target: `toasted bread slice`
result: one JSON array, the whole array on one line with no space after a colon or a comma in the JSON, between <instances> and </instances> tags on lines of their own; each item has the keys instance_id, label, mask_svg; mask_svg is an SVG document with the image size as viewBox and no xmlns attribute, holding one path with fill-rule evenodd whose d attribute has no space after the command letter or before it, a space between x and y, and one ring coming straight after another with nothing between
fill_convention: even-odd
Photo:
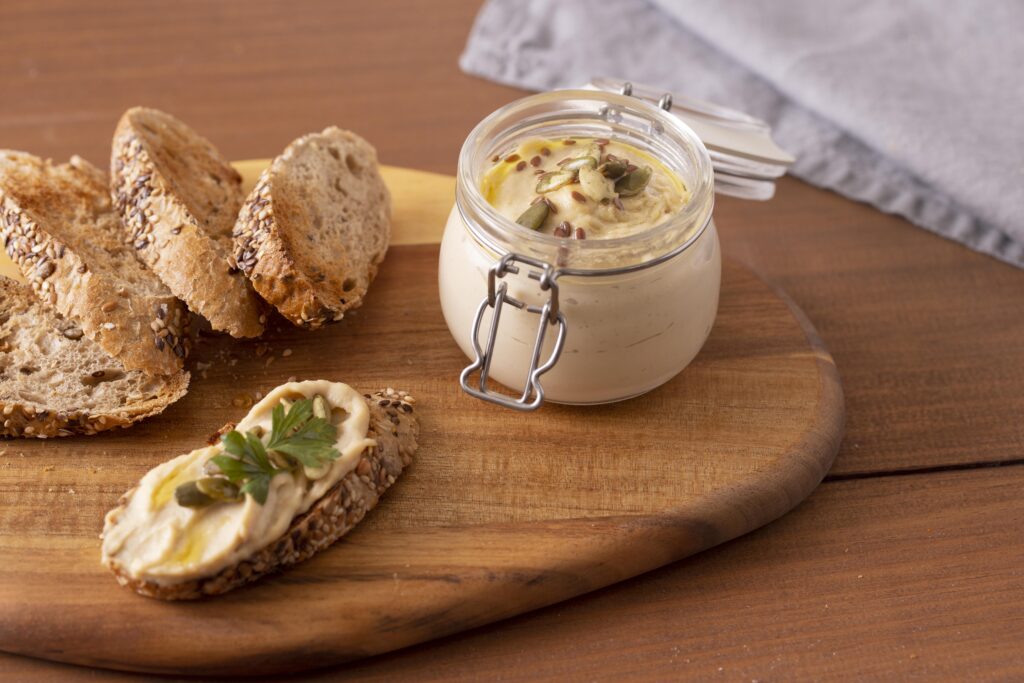
<instances>
[{"instance_id":1,"label":"toasted bread slice","mask_svg":"<svg viewBox=\"0 0 1024 683\"><path fill-rule=\"evenodd\" d=\"M213 329L226 332L235 337L255 337L263 333L265 318L261 303L245 278L233 264L231 231L242 202L241 178L211 143L176 118L158 110L137 107L128 110L119 121L114 137L111 164L112 191L127 242L161 279L195 313L207 319Z\"/></svg>"},{"instance_id":2,"label":"toasted bread slice","mask_svg":"<svg viewBox=\"0 0 1024 683\"><path fill-rule=\"evenodd\" d=\"M160 412L186 394L190 375L183 371L170 376L151 376L137 370L129 371L118 361L107 354L76 325L39 302L28 285L0 276L0 413L3 417L0 435L46 438L76 434L89 434L125 426Z\"/></svg>"},{"instance_id":3,"label":"toasted bread slice","mask_svg":"<svg viewBox=\"0 0 1024 683\"><path fill-rule=\"evenodd\" d=\"M9 256L17 264L38 297L81 328L86 336L96 341L104 351L120 360L126 370L141 370L150 374L172 375L179 372L189 349L188 312L152 271L145 267L121 238L121 226L111 206L107 177L101 170L77 156L58 166L27 153L0 150L0 237Z\"/></svg>"},{"instance_id":4,"label":"toasted bread slice","mask_svg":"<svg viewBox=\"0 0 1024 683\"><path fill-rule=\"evenodd\" d=\"M237 265L249 277L258 293L294 324L311 329L342 318L345 311L359 306L385 255L390 239L390 196L378 170L376 150L367 142L353 133L333 127L296 139L265 171L246 200L234 229L234 255Z\"/></svg>"},{"instance_id":5,"label":"toasted bread slice","mask_svg":"<svg viewBox=\"0 0 1024 683\"><path fill-rule=\"evenodd\" d=\"M376 506L383 494L410 463L417 448L418 423L413 414L413 399L403 392L397 393L391 389L364 396L371 415L366 436L377 443L364 451L357 466L333 486L304 513L294 518L283 534L252 556L224 569L212 576L193 579L177 583L160 583L131 577L120 564L112 560L107 562L119 583L145 596L167 600L185 600L221 594L307 559L332 544L356 525ZM104 534L124 515L137 488L132 488L120 500L117 507L106 515ZM215 438L235 427L230 423L220 430Z\"/></svg>"}]
</instances>

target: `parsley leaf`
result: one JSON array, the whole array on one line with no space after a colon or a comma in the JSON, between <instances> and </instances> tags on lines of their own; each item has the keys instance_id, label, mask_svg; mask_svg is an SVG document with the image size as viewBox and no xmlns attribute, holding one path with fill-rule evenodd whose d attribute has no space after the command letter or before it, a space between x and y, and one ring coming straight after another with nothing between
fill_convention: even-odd
<instances>
[{"instance_id":1,"label":"parsley leaf","mask_svg":"<svg viewBox=\"0 0 1024 683\"><path fill-rule=\"evenodd\" d=\"M318 467L338 458L340 454L334 447L337 437L337 428L322 417L314 417L313 401L301 398L286 410L283 404L276 405L272 412L271 434L266 445L254 431L241 432L233 430L222 436L222 443L228 455L216 455L211 460L231 482L239 485L242 492L250 495L261 505L266 502L271 479L278 474L291 471L299 466ZM278 453L289 467L278 467L267 452Z\"/></svg>"},{"instance_id":2,"label":"parsley leaf","mask_svg":"<svg viewBox=\"0 0 1024 683\"><path fill-rule=\"evenodd\" d=\"M334 446L337 436L337 429L324 418L312 417L312 401L302 400L294 404L288 414L284 415L283 407L279 405L275 410L275 417L271 435L267 448L271 450L289 455L306 467L318 467L340 456ZM293 413L299 413L303 420L293 419ZM282 416L282 420L277 420L277 416Z\"/></svg>"}]
</instances>

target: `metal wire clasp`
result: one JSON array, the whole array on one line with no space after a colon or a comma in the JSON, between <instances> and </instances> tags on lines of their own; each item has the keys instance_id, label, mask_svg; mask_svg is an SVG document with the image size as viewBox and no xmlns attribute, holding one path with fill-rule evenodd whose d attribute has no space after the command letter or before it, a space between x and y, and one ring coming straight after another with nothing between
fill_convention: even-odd
<instances>
[{"instance_id":1,"label":"metal wire clasp","mask_svg":"<svg viewBox=\"0 0 1024 683\"><path fill-rule=\"evenodd\" d=\"M464 391L477 398L503 406L525 411L535 410L543 403L544 391L539 378L554 366L561 354L566 334L566 319L559 306L557 278L559 274L549 263L509 252L489 269L487 297L479 305L472 327L471 338L475 354L475 361L463 370L460 376L460 384ZM502 308L507 303L518 309L539 315L538 327L523 394L517 399L488 389L487 385ZM528 271L528 278L538 281L541 290L549 293L549 299L541 306L528 305L507 294L508 283L501 281L507 273L518 274L520 269L516 262L538 269ZM558 334L551 354L544 364L539 363L548 326L557 326ZM479 335L485 311L492 307L493 312L485 346L480 346ZM470 376L479 369L478 388L470 384Z\"/></svg>"}]
</instances>

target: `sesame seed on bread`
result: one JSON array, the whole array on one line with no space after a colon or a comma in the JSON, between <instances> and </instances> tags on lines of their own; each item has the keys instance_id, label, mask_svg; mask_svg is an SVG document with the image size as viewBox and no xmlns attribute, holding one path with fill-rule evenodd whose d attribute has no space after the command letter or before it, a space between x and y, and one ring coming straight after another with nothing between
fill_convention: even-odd
<instances>
[{"instance_id":1,"label":"sesame seed on bread","mask_svg":"<svg viewBox=\"0 0 1024 683\"><path fill-rule=\"evenodd\" d=\"M234 228L234 259L261 296L294 324L311 329L342 318L345 311L359 306L385 255L390 239L390 195L379 173L376 151L368 142L353 133L333 127L295 139L262 175L246 200Z\"/></svg>"},{"instance_id":2,"label":"sesame seed on bread","mask_svg":"<svg viewBox=\"0 0 1024 683\"><path fill-rule=\"evenodd\" d=\"M106 353L73 322L63 317L37 300L29 286L0 276L0 392L0 435L44 438L92 433L125 426L158 413L187 393L189 374L183 371L170 376L149 375L137 370L126 370L120 362Z\"/></svg>"},{"instance_id":3,"label":"sesame seed on bread","mask_svg":"<svg viewBox=\"0 0 1024 683\"><path fill-rule=\"evenodd\" d=\"M119 583L145 596L167 600L185 600L221 594L305 560L328 547L358 524L410 463L417 448L418 424L413 414L413 399L403 392L388 390L364 396L371 413L367 436L377 444L367 449L354 470L345 476L304 513L296 517L284 533L253 556L210 576L174 583L159 583L130 577L118 563L111 561L110 566ZM108 513L105 528L109 528L126 508L136 489L131 489L120 500L117 508Z\"/></svg>"},{"instance_id":4,"label":"sesame seed on bread","mask_svg":"<svg viewBox=\"0 0 1024 683\"><path fill-rule=\"evenodd\" d=\"M124 230L124 239L177 297L181 298L193 312L207 319L215 330L224 331L236 337L255 337L263 333L265 317L261 302L233 262L231 231L243 199L240 176L208 141L175 117L159 110L137 107L125 111L115 131L111 161L112 192Z\"/></svg>"},{"instance_id":5,"label":"sesame seed on bread","mask_svg":"<svg viewBox=\"0 0 1024 683\"><path fill-rule=\"evenodd\" d=\"M101 170L77 156L59 165L23 152L0 150L0 238L8 255L17 265L39 299L76 324L107 353L121 361L126 370L141 370L149 374L172 375L180 370L188 350L188 311L122 241L119 221L112 209L107 178Z\"/></svg>"}]
</instances>

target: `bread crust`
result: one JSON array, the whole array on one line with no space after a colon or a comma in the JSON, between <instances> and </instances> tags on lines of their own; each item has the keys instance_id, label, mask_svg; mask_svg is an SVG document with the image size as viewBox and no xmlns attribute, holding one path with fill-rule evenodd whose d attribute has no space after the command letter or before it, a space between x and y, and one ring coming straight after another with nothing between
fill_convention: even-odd
<instances>
[{"instance_id":1,"label":"bread crust","mask_svg":"<svg viewBox=\"0 0 1024 683\"><path fill-rule=\"evenodd\" d=\"M309 329L315 329L327 322L340 320L346 311L359 307L384 257L390 237L390 195L379 174L376 152L370 144L352 132L330 127L319 133L313 133L294 140L260 177L244 203L233 231L235 262L250 280L260 296L294 324ZM362 175L360 180L372 195L384 198L362 212L363 230L384 231L382 248L373 252L355 244L329 244L336 268L344 272L327 274L316 271L303 261L293 243L296 234L314 229L307 225L289 225L284 217L309 199L292 196L278 186L291 170L289 165L305 146L334 143L357 157ZM374 241L380 241L380 235L374 234Z\"/></svg>"},{"instance_id":2,"label":"bread crust","mask_svg":"<svg viewBox=\"0 0 1024 683\"><path fill-rule=\"evenodd\" d=\"M337 483L306 512L294 519L284 534L251 557L221 571L215 575L176 583L158 583L130 577L117 562L111 561L109 565L119 583L147 597L165 600L186 600L221 594L307 559L329 546L353 528L376 505L383 494L411 462L417 446L418 424L413 414L413 399L406 394L388 390L365 396L370 412L370 424L367 435L376 441L376 446L366 450L356 468ZM111 516L117 517L117 510L125 509L136 488L123 495Z\"/></svg>"},{"instance_id":3,"label":"bread crust","mask_svg":"<svg viewBox=\"0 0 1024 683\"><path fill-rule=\"evenodd\" d=\"M117 411L80 409L69 411L50 406L39 407L36 403L14 400L7 396L0 396L0 436L48 438L94 433L111 429L127 427L138 421L161 412L169 405L184 396L188 389L190 374L183 371L162 379L159 393L145 400L123 403ZM0 329L7 325L11 315L18 315L19 322L31 313L34 329L50 330L52 334L62 335L61 330L77 329L35 299L30 287L0 275ZM69 340L82 338L82 330L63 335L68 338L66 344L92 343L84 339L74 342ZM8 340L0 337L0 352L7 351ZM120 367L115 359L110 358L111 366ZM15 368L7 367L7 372L14 372ZM17 393L5 390L3 394Z\"/></svg>"},{"instance_id":4,"label":"bread crust","mask_svg":"<svg viewBox=\"0 0 1024 683\"><path fill-rule=\"evenodd\" d=\"M126 428L143 419L160 413L187 393L191 375L185 370L167 378L166 390L159 396L133 405L126 405L122 411L117 413L106 412L38 410L30 404L0 400L0 413L3 421L0 436L13 437L51 438L78 435L90 435L116 428Z\"/></svg>"},{"instance_id":5,"label":"bread crust","mask_svg":"<svg viewBox=\"0 0 1024 683\"><path fill-rule=\"evenodd\" d=\"M248 282L233 262L228 236L221 245L175 190L176 182L161 165L149 139L137 127L148 120L154 125L172 126L188 134L191 144L205 153L205 160L216 169L216 175L228 200L222 210L235 217L242 200L241 177L208 141L168 114L136 106L124 113L116 128L111 155L111 191L127 242L173 293L185 302L193 312L206 318L213 328L239 338L260 336L263 332L266 316L261 303Z\"/></svg>"},{"instance_id":6,"label":"bread crust","mask_svg":"<svg viewBox=\"0 0 1024 683\"><path fill-rule=\"evenodd\" d=\"M70 246L53 234L58 227L48 225L19 202L19 196L54 192L50 178L58 172L75 175L77 196L54 200L66 204L67 222L71 224L71 215L86 203L100 216L109 216L110 225L89 226L97 231L116 228L117 220L111 210L106 180L102 171L77 156L58 167L28 153L0 150L6 168L18 170L18 178L8 177L9 170L0 173L0 237L7 253L19 268L39 299L66 317L77 321L85 333L130 370L139 370L156 375L173 375L181 369L190 347L188 312L178 299L160 285L165 294L159 295L132 291L101 272L96 272ZM157 276L149 274L158 285Z\"/></svg>"}]
</instances>

